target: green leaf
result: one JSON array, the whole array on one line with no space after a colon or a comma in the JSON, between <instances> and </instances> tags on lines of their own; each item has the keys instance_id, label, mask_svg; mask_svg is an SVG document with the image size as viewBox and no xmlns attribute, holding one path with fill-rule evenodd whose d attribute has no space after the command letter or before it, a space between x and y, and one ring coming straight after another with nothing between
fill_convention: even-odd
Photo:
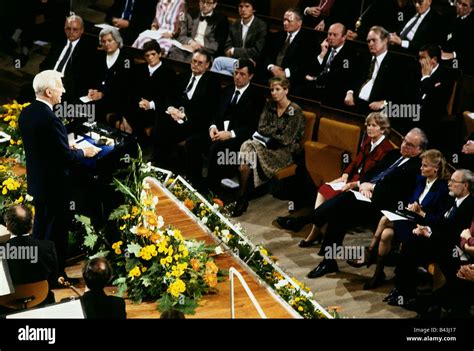
<instances>
[{"instance_id":1,"label":"green leaf","mask_svg":"<svg viewBox=\"0 0 474 351\"><path fill-rule=\"evenodd\" d=\"M84 246L90 249L93 249L98 239L98 235L96 234L88 233L84 238Z\"/></svg>"}]
</instances>

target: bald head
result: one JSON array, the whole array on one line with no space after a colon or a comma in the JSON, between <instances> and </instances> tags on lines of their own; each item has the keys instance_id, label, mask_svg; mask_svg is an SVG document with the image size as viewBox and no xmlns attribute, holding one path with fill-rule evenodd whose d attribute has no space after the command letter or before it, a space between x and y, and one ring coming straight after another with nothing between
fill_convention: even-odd
<instances>
[{"instance_id":1,"label":"bald head","mask_svg":"<svg viewBox=\"0 0 474 351\"><path fill-rule=\"evenodd\" d=\"M346 35L347 31L345 26L343 24L339 23L333 23L329 28L328 33L327 40L329 47L334 48L338 48L344 44L346 39Z\"/></svg>"}]
</instances>

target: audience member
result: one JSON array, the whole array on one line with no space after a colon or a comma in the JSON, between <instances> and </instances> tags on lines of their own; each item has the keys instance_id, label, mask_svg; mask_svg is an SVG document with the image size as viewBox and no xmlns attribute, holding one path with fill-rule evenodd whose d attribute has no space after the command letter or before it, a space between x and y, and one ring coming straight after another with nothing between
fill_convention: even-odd
<instances>
[{"instance_id":1,"label":"audience member","mask_svg":"<svg viewBox=\"0 0 474 351\"><path fill-rule=\"evenodd\" d=\"M317 30L324 30L324 19L330 15L331 9L336 1L337 0L300 0L298 7L299 11L303 14L303 25Z\"/></svg>"},{"instance_id":2,"label":"audience member","mask_svg":"<svg viewBox=\"0 0 474 351\"><path fill-rule=\"evenodd\" d=\"M229 34L224 49L225 56L217 57L214 61L211 71L232 76L238 59L251 59L256 66L260 59L265 44L265 40L267 33L267 24L262 20L254 16L256 0L239 0L239 9L240 21L236 20L230 25Z\"/></svg>"},{"instance_id":3,"label":"audience member","mask_svg":"<svg viewBox=\"0 0 474 351\"><path fill-rule=\"evenodd\" d=\"M192 15L188 12L177 40L184 46L184 50L174 46L169 50L169 57L176 60L190 62L196 49L204 48L209 52L211 56L217 56L222 54L225 42L228 34L229 26L228 19L222 14L215 10L218 2L214 0L199 0L199 12Z\"/></svg>"},{"instance_id":4,"label":"audience member","mask_svg":"<svg viewBox=\"0 0 474 351\"><path fill-rule=\"evenodd\" d=\"M105 294L104 289L110 282L113 274L111 264L103 257L97 257L86 262L83 268L82 274L87 287L86 291L81 298L85 313L87 319L126 319L126 309L125 302L122 298Z\"/></svg>"},{"instance_id":5,"label":"audience member","mask_svg":"<svg viewBox=\"0 0 474 351\"><path fill-rule=\"evenodd\" d=\"M292 155L300 149L299 141L303 134L305 126L305 120L302 109L288 98L289 86L288 80L283 77L272 77L270 81L270 89L272 100L267 102L261 115L258 127L258 136L252 140L248 140L241 145L240 152L241 156L239 171L240 188L236 205L233 214L234 218L241 215L247 210L249 187L258 187L271 178L277 171L293 162Z\"/></svg>"}]
</instances>

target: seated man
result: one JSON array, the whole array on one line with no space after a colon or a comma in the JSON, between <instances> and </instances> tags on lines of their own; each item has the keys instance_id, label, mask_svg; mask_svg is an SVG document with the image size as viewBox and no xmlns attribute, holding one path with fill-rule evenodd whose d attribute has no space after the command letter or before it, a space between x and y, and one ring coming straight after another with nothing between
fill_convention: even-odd
<instances>
[{"instance_id":1,"label":"seated man","mask_svg":"<svg viewBox=\"0 0 474 351\"><path fill-rule=\"evenodd\" d=\"M400 204L406 203L414 189L421 162L418 156L425 150L428 141L424 132L416 127L406 134L400 149L389 152L378 165L366 173L359 181L359 193L371 201L357 200L354 194L350 191L342 193L325 202L320 206L312 211L309 216L299 217L278 217L277 222L281 227L298 232L306 223L312 223L320 228L327 222L327 229L320 253L325 257L321 263L308 274L308 278L316 278L338 270L337 264L335 259L337 254L333 249L341 246L347 230L359 225L375 225L382 215L380 210L396 210Z\"/></svg>"},{"instance_id":2,"label":"seated man","mask_svg":"<svg viewBox=\"0 0 474 351\"><path fill-rule=\"evenodd\" d=\"M83 268L83 277L88 289L83 295L81 299L85 312L86 318L91 319L126 319L126 313L125 302L122 298L114 296L109 296L105 294L104 289L110 281L112 277L112 269L109 262L104 257L99 257L87 261Z\"/></svg>"},{"instance_id":3,"label":"seated man","mask_svg":"<svg viewBox=\"0 0 474 351\"><path fill-rule=\"evenodd\" d=\"M236 62L240 59L252 59L256 65L260 59L263 48L265 44L265 40L267 33L267 26L265 22L254 15L255 11L255 5L256 1L250 0L240 0L239 5L239 9L240 21L236 20L230 27L229 34L224 49L225 56L221 56L215 59L212 66L211 71L232 76L234 71Z\"/></svg>"},{"instance_id":4,"label":"seated man","mask_svg":"<svg viewBox=\"0 0 474 351\"><path fill-rule=\"evenodd\" d=\"M15 250L18 252L26 252L29 257L13 258L7 258L8 267L12 280L13 285L25 284L48 280L50 288L57 285L57 275L58 265L55 247L53 242L45 240L39 240L34 238L30 235L33 224L33 214L29 207L21 205L14 205L7 209L4 215L7 230L11 233L11 236L5 245L8 247L8 251ZM43 304L55 303L54 295L50 290L48 296Z\"/></svg>"},{"instance_id":5,"label":"seated man","mask_svg":"<svg viewBox=\"0 0 474 351\"><path fill-rule=\"evenodd\" d=\"M177 39L186 49L186 51L175 46L171 48L168 54L169 58L181 61L190 62L193 56L193 52L197 49L204 48L213 56L221 55L228 34L229 26L227 18L216 10L217 2L214 0L200 0L199 3L200 12L193 15L187 13L181 29L179 37Z\"/></svg>"}]
</instances>

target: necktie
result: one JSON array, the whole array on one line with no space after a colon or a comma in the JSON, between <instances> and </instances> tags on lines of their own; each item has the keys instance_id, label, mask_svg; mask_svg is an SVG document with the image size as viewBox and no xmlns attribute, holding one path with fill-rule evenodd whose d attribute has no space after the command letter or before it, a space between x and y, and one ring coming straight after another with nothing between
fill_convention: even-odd
<instances>
[{"instance_id":1,"label":"necktie","mask_svg":"<svg viewBox=\"0 0 474 351\"><path fill-rule=\"evenodd\" d=\"M289 32L287 38L285 41L280 51L277 56L275 64L281 67L283 60L290 45L290 42L292 34L290 33Z\"/></svg>"},{"instance_id":2,"label":"necktie","mask_svg":"<svg viewBox=\"0 0 474 351\"><path fill-rule=\"evenodd\" d=\"M132 15L133 8L134 2L134 0L127 0L125 8L122 15L122 18L126 20L130 20Z\"/></svg>"},{"instance_id":3,"label":"necktie","mask_svg":"<svg viewBox=\"0 0 474 351\"><path fill-rule=\"evenodd\" d=\"M324 69L324 73L325 73L329 72L330 68L330 66L335 56L335 50L336 49L332 48L327 61L326 62Z\"/></svg>"},{"instance_id":4,"label":"necktie","mask_svg":"<svg viewBox=\"0 0 474 351\"><path fill-rule=\"evenodd\" d=\"M366 84L371 80L375 69L376 59L377 58L373 57L370 64L368 74L366 79L362 86L362 87Z\"/></svg>"},{"instance_id":5,"label":"necktie","mask_svg":"<svg viewBox=\"0 0 474 351\"><path fill-rule=\"evenodd\" d=\"M417 14L414 21L412 21L412 23L403 29L401 33L400 32L400 37L402 40L406 40L407 36L417 23L421 15Z\"/></svg>"},{"instance_id":6,"label":"necktie","mask_svg":"<svg viewBox=\"0 0 474 351\"><path fill-rule=\"evenodd\" d=\"M203 16L201 14L199 20L202 21L208 21L210 17L211 16Z\"/></svg>"},{"instance_id":7,"label":"necktie","mask_svg":"<svg viewBox=\"0 0 474 351\"><path fill-rule=\"evenodd\" d=\"M195 81L195 76L193 75L190 81L190 82L186 88L184 92L184 94L188 94L192 89L194 85Z\"/></svg>"},{"instance_id":8,"label":"necktie","mask_svg":"<svg viewBox=\"0 0 474 351\"><path fill-rule=\"evenodd\" d=\"M445 218L450 219L452 219L457 209L457 205L455 201L453 205L447 212L446 211Z\"/></svg>"},{"instance_id":9,"label":"necktie","mask_svg":"<svg viewBox=\"0 0 474 351\"><path fill-rule=\"evenodd\" d=\"M402 156L394 163L389 167L374 177L370 180L370 183L375 184L380 180L382 179L394 171L398 166L404 159L404 157Z\"/></svg>"},{"instance_id":10,"label":"necktie","mask_svg":"<svg viewBox=\"0 0 474 351\"><path fill-rule=\"evenodd\" d=\"M239 95L240 95L240 91L238 90L236 90L234 94L231 102L231 106L235 106L237 104Z\"/></svg>"},{"instance_id":11,"label":"necktie","mask_svg":"<svg viewBox=\"0 0 474 351\"><path fill-rule=\"evenodd\" d=\"M67 62L72 51L72 44L69 40L68 42L68 46L66 51L62 59L56 69L56 71L61 72L63 71L63 69Z\"/></svg>"}]
</instances>

